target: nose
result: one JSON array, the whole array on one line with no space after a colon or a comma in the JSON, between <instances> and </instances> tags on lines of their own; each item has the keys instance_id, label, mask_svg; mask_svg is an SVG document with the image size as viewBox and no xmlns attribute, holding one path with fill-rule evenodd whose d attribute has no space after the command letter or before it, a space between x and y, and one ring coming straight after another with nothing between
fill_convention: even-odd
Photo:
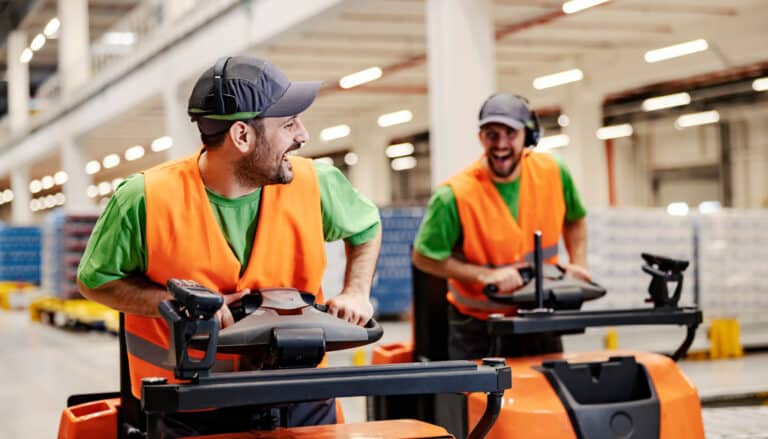
<instances>
[{"instance_id":1,"label":"nose","mask_svg":"<svg viewBox=\"0 0 768 439\"><path fill-rule=\"evenodd\" d=\"M306 128L303 124L299 117L296 117L295 122L297 125L297 130L295 135L294 140L299 143L305 143L309 141L310 137L309 133Z\"/></svg>"}]
</instances>

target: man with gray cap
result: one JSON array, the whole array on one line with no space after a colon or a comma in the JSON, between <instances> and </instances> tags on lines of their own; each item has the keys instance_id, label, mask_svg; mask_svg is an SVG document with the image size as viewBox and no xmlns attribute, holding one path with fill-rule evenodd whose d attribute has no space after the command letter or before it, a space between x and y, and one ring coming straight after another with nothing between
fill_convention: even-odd
<instances>
[{"instance_id":1,"label":"man with gray cap","mask_svg":"<svg viewBox=\"0 0 768 439\"><path fill-rule=\"evenodd\" d=\"M558 243L562 234L570 258L565 273L584 279L590 279L586 266L586 213L567 168L556 156L529 150L537 144L540 133L538 118L523 97L500 92L488 98L482 106L479 115L479 139L484 151L480 159L438 187L431 199L414 244L413 263L419 270L448 279L449 325L449 355L451 359L477 359L488 355L491 350L486 321L491 314L515 315L515 307L490 302L482 291L484 285L495 284L500 293L512 293L523 284L518 268L532 259L534 231L541 231L545 263L557 263ZM562 345L559 337L548 334L504 338L499 355L510 357L562 351Z\"/></svg>"},{"instance_id":2,"label":"man with gray cap","mask_svg":"<svg viewBox=\"0 0 768 439\"><path fill-rule=\"evenodd\" d=\"M216 316L222 328L234 323L228 305L259 288L290 287L315 295L318 302L322 301L321 280L326 264L323 242L344 239L347 251L347 267L343 291L327 302L329 313L358 325L365 325L373 313L369 295L380 244L380 221L377 207L359 194L335 167L288 155L310 139L299 115L315 101L320 82L292 82L270 62L250 57L224 57L200 76L189 98L188 113L199 129L203 145L195 154L151 168L126 180L113 195L97 223L79 267L78 284L83 295L125 313L126 340L133 396L140 398L142 377L157 376L173 381L172 367L167 364L169 340L166 324L159 316L158 303L171 297L164 287L169 278L191 279L223 295L225 304ZM212 412L179 414L167 418L167 430L186 435L220 432L223 425L235 432L261 427L275 419L262 411L222 410ZM314 425L336 422L333 400L292 405L283 416L284 426ZM215 371L247 369L246 361L239 356L217 355Z\"/></svg>"}]
</instances>

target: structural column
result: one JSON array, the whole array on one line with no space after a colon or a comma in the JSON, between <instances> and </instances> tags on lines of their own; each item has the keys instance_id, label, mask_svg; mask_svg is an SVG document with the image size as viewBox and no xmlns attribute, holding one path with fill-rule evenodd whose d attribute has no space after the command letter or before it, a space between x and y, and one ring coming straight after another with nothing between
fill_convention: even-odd
<instances>
[{"instance_id":1,"label":"structural column","mask_svg":"<svg viewBox=\"0 0 768 439\"><path fill-rule=\"evenodd\" d=\"M26 130L29 118L29 106L30 98L29 94L30 88L28 63L21 63L20 58L21 54L27 46L27 37L25 32L16 30L11 32L8 37L7 44L7 60L8 66L7 70L8 90L8 108L11 136L16 135Z\"/></svg>"},{"instance_id":2,"label":"structural column","mask_svg":"<svg viewBox=\"0 0 768 439\"><path fill-rule=\"evenodd\" d=\"M61 24L61 28L58 43L59 47L58 54L58 72L62 96L66 98L72 95L73 91L90 79L91 71L90 41L89 30L88 5L87 0L58 0L58 14Z\"/></svg>"},{"instance_id":3,"label":"structural column","mask_svg":"<svg viewBox=\"0 0 768 439\"><path fill-rule=\"evenodd\" d=\"M166 135L172 138L173 142L173 146L167 151L167 159L170 160L186 156L195 152L199 149L201 142L198 129L195 123L191 122L187 114L188 92L181 93L179 86L171 84L164 90L163 95L165 119L165 125Z\"/></svg>"},{"instance_id":4,"label":"structural column","mask_svg":"<svg viewBox=\"0 0 768 439\"><path fill-rule=\"evenodd\" d=\"M61 161L62 169L67 173L68 179L62 188L66 199L65 207L67 212L72 213L85 213L93 211L95 207L91 200L86 193L88 185L93 181L90 176L86 174L85 169L87 158L81 145L76 142L71 136L67 136L62 140L61 151Z\"/></svg>"},{"instance_id":5,"label":"structural column","mask_svg":"<svg viewBox=\"0 0 768 439\"><path fill-rule=\"evenodd\" d=\"M29 187L28 167L12 168L11 175L11 189L14 195L12 203L12 215L11 220L14 225L25 225L32 222L32 213L29 204L31 199Z\"/></svg>"},{"instance_id":6,"label":"structural column","mask_svg":"<svg viewBox=\"0 0 768 439\"><path fill-rule=\"evenodd\" d=\"M389 135L375 124L376 117L372 115L361 119L352 127L353 146L352 151L358 156L358 162L350 168L350 181L360 192L379 206L385 206L391 203L391 172L388 160L385 155L385 150L389 143Z\"/></svg>"},{"instance_id":7,"label":"structural column","mask_svg":"<svg viewBox=\"0 0 768 439\"><path fill-rule=\"evenodd\" d=\"M494 31L489 0L427 0L426 6L429 79L430 131L431 163L432 167L431 182L435 186L466 166L479 156L481 151L477 138L478 111L483 101L495 90L496 84Z\"/></svg>"},{"instance_id":8,"label":"structural column","mask_svg":"<svg viewBox=\"0 0 768 439\"><path fill-rule=\"evenodd\" d=\"M581 198L587 209L597 207L607 207L609 203L608 190L608 172L605 146L604 142L596 137L596 130L602 126L602 96L584 86L576 85L571 85L567 87L563 108L564 112L570 119L568 126L563 129L563 133L569 136L570 140L569 146L556 150L564 159L568 166Z\"/></svg>"}]
</instances>

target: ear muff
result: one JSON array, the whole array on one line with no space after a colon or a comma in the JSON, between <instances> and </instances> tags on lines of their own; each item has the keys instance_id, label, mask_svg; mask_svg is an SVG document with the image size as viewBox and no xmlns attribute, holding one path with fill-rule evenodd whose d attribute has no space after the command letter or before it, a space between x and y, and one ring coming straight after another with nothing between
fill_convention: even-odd
<instances>
[{"instance_id":1,"label":"ear muff","mask_svg":"<svg viewBox=\"0 0 768 439\"><path fill-rule=\"evenodd\" d=\"M520 95L513 95L523 101L530 114L530 118L525 123L525 134L524 147L535 147L538 143L541 136L540 121L537 114L530 106L528 99Z\"/></svg>"},{"instance_id":2,"label":"ear muff","mask_svg":"<svg viewBox=\"0 0 768 439\"><path fill-rule=\"evenodd\" d=\"M226 92L224 83L225 79L225 69L228 62L232 57L220 57L214 66L213 73L213 95L208 97L213 98L213 107L215 110L215 114L223 115L237 112L237 106L235 96Z\"/></svg>"}]
</instances>

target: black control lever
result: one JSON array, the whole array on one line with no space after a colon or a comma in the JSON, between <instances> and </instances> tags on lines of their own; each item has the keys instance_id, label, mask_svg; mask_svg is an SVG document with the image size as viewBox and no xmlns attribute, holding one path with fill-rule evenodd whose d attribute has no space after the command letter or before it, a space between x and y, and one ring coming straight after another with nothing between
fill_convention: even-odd
<instances>
[{"instance_id":1,"label":"black control lever","mask_svg":"<svg viewBox=\"0 0 768 439\"><path fill-rule=\"evenodd\" d=\"M212 291L196 282L188 280L169 279L166 284L169 291L180 306L180 310L189 318L205 320L210 318L220 309L224 302L223 296Z\"/></svg>"},{"instance_id":2,"label":"black control lever","mask_svg":"<svg viewBox=\"0 0 768 439\"><path fill-rule=\"evenodd\" d=\"M683 273L689 264L689 261L683 260L678 260L662 256L645 253L640 254L646 263L642 266L642 270L652 276L648 290L650 297L646 299L646 302L653 302L655 308L666 307L677 308L679 300L681 295L683 282ZM674 292L670 294L668 287L668 282L677 282Z\"/></svg>"}]
</instances>

